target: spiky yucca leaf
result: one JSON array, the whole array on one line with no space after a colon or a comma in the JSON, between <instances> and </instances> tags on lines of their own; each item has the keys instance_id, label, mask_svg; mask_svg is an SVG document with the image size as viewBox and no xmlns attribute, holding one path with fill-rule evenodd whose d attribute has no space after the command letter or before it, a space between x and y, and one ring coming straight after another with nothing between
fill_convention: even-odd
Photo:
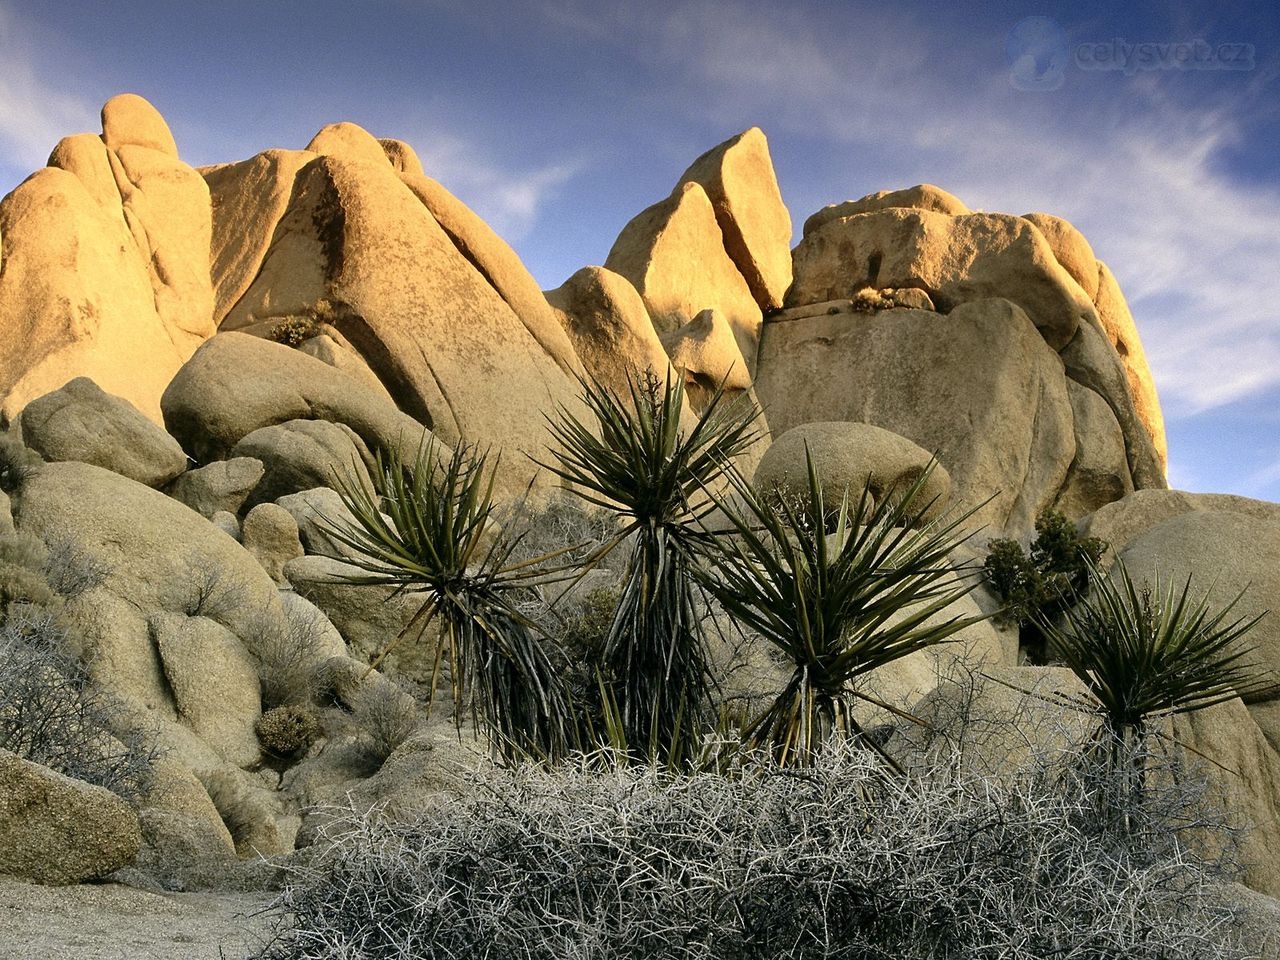
<instances>
[{"instance_id":1,"label":"spiky yucca leaf","mask_svg":"<svg viewBox=\"0 0 1280 960\"><path fill-rule=\"evenodd\" d=\"M448 657L455 703L461 706L469 696L476 721L489 728L497 751L511 757L530 752L556 759L568 750L571 717L564 685L545 648L540 628L513 603L517 591L562 577L564 570L548 566L555 554L515 563L511 558L520 541L494 536L492 528L494 471L480 453L461 447L445 459L431 441L420 448L414 462L407 464L395 450L379 451L370 489L347 476L333 481L354 522L326 522L329 537L354 551L352 556L335 557L364 571L347 578L352 583L391 585L399 592L422 598L420 607L400 638L420 638L431 620L441 620L432 687L433 695L444 656Z\"/></svg>"},{"instance_id":2,"label":"spiky yucca leaf","mask_svg":"<svg viewBox=\"0 0 1280 960\"><path fill-rule=\"evenodd\" d=\"M1123 561L1117 561L1112 577L1094 572L1092 593L1086 601L1064 611L1062 625L1041 617L1040 627L1048 639L1051 652L1075 673L1097 701L1081 704L1101 714L1109 734L1122 738L1128 729L1141 733L1153 719L1202 709L1236 698L1265 699L1278 693L1275 678L1266 676L1253 658L1253 648L1239 642L1265 615L1230 618L1245 591L1213 613L1208 594L1193 599L1190 575L1179 589L1172 581L1162 590L1158 578L1153 590L1136 587Z\"/></svg>"},{"instance_id":3,"label":"spiky yucca leaf","mask_svg":"<svg viewBox=\"0 0 1280 960\"><path fill-rule=\"evenodd\" d=\"M732 458L745 451L759 437L754 427L759 411L744 399L726 401L723 388L715 390L687 434L680 428L685 389L677 376L662 383L653 375L631 381L626 398L596 383L582 380L583 399L593 422L583 423L563 408L549 426L556 443L555 462L543 465L569 483L579 496L616 514L622 522L610 548L631 536L630 554L617 608L603 646L603 664L619 711L626 742L641 758L679 764L691 759L696 739L683 731L698 728L712 685L693 576L696 557L707 537L699 522L715 507L705 491L718 486Z\"/></svg>"},{"instance_id":4,"label":"spiky yucca leaf","mask_svg":"<svg viewBox=\"0 0 1280 960\"><path fill-rule=\"evenodd\" d=\"M954 616L929 622L974 588L949 563L950 552L967 538L959 531L973 511L926 519L934 504L921 499L933 465L908 487L874 504L867 485L852 510L846 493L836 514L835 533L828 533L824 519L832 515L808 450L808 494L799 504L757 491L735 473L733 485L742 508L723 503L735 535L721 540L703 575L704 584L729 614L778 649L793 666L792 678L771 704L745 731L746 746L770 753L782 765L809 765L833 736L865 740L851 709L856 699L887 707L857 681L876 668L937 644L983 618Z\"/></svg>"}]
</instances>

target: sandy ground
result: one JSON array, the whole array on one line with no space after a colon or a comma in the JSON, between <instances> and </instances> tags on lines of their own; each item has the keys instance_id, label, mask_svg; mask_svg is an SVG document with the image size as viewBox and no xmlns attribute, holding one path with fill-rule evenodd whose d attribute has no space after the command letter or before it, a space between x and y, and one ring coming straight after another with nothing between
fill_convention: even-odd
<instances>
[{"instance_id":1,"label":"sandy ground","mask_svg":"<svg viewBox=\"0 0 1280 960\"><path fill-rule=\"evenodd\" d=\"M33 886L0 879L0 960L233 960L242 960L268 927L269 919L256 914L273 899L271 894L217 893L155 894L125 886L110 884L57 888Z\"/></svg>"}]
</instances>

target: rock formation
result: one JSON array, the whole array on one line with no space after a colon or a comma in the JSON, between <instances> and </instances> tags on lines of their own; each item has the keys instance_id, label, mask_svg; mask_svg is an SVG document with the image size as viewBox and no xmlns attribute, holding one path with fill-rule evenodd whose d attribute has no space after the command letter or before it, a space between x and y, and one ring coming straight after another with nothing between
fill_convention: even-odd
<instances>
[{"instance_id":1,"label":"rock formation","mask_svg":"<svg viewBox=\"0 0 1280 960\"><path fill-rule=\"evenodd\" d=\"M109 392L123 396L158 423L160 392L201 341L215 332L210 264L211 213L208 187L197 172L182 162L166 123L146 101L128 94L113 98L102 109L103 134L68 136L53 149L48 166L32 175L0 203L3 272L0 295L0 418L12 420L26 403L78 376L88 376Z\"/></svg>"},{"instance_id":2,"label":"rock formation","mask_svg":"<svg viewBox=\"0 0 1280 960\"><path fill-rule=\"evenodd\" d=\"M586 266L544 293L507 243L437 180L409 145L342 122L326 126L302 149L269 149L248 159L196 170L184 164L165 121L141 98L124 94L103 107L101 135L70 136L0 206L0 419L11 426L0 471L0 540L51 565L80 564L79 583L52 595L91 685L114 699L130 724L152 723L168 753L127 811L89 785L0 752L0 775L17 796L93 809L74 830L52 817L0 866L48 883L88 879L130 862L168 871L180 862L225 864L257 852L286 853L316 838L324 817L307 806L354 796L408 806L448 782L439 757L473 753L421 723L373 777L367 740L353 719L368 699L391 714L414 701L383 674L426 685L439 668L428 645L408 644L371 671L388 640L415 626L419 595L352 584L360 556L333 531L350 519L336 486L369 483L379 451L474 445L501 454L496 492L504 507L529 489L554 504L552 482L533 462L547 457L546 416L577 407L580 375L624 394L635 375L678 376L688 388L687 424L719 386L763 405L766 440L736 465L763 487L802 484L806 443L830 495L872 480L873 496L891 496L937 457L928 491L938 508L973 508L987 535L1024 536L1050 507L1106 540L1137 576L1221 577L1220 598L1252 582L1240 612L1274 606L1280 523L1275 504L1164 490L1165 437L1158 399L1135 324L1115 279L1074 226L1049 214L978 213L927 183L835 204L810 215L796 250L764 134L753 127L698 157L662 198L627 223L601 266ZM1179 735L1245 776L1241 804L1266 824L1250 847L1260 860L1280 855L1280 702L1266 697L1179 722ZM872 677L896 710L934 709L950 695L931 659L916 655ZM1016 632L977 622L943 652L967 646L984 668L1033 684L1057 673L1019 663ZM1280 631L1265 621L1254 637L1261 664L1280 673ZM310 750L308 710L327 710L324 749ZM961 603L965 614L994 613L1000 602L980 589ZM1280 893L1274 870L1246 874L1255 888ZM15 835L13 808L0 795L0 834ZM609 589L613 574L600 568L589 583ZM887 710L866 722L895 723Z\"/></svg>"}]
</instances>

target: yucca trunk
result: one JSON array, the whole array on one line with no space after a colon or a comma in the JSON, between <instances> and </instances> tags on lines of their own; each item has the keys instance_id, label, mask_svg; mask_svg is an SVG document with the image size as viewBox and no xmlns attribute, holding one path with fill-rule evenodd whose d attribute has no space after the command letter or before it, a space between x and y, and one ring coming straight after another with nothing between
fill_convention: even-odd
<instances>
[{"instance_id":1,"label":"yucca trunk","mask_svg":"<svg viewBox=\"0 0 1280 960\"><path fill-rule=\"evenodd\" d=\"M1124 833L1131 836L1140 826L1147 793L1147 773L1144 752L1146 744L1145 724L1138 722L1107 721L1100 736L1105 738L1105 757L1101 795L1106 806L1103 814L1117 818Z\"/></svg>"},{"instance_id":2,"label":"yucca trunk","mask_svg":"<svg viewBox=\"0 0 1280 960\"><path fill-rule=\"evenodd\" d=\"M563 720L569 713L564 687L543 645L518 635L524 628L499 609L468 611L459 605L446 615L450 664L453 675L455 697L469 691L473 715L490 731L496 753L511 761L532 756L552 760L562 758L569 750L569 736Z\"/></svg>"},{"instance_id":3,"label":"yucca trunk","mask_svg":"<svg viewBox=\"0 0 1280 960\"><path fill-rule=\"evenodd\" d=\"M679 764L693 744L689 732L697 729L708 699L710 680L690 571L691 557L671 540L661 525L653 523L638 528L620 598L604 649L604 663L610 679L630 751L639 758Z\"/></svg>"},{"instance_id":4,"label":"yucca trunk","mask_svg":"<svg viewBox=\"0 0 1280 960\"><path fill-rule=\"evenodd\" d=\"M850 741L866 745L871 744L852 712L848 690L827 688L814 682L809 670L798 670L768 709L751 723L743 735L744 743L751 749L766 750L775 762L784 767L807 767L813 765L826 747L837 741Z\"/></svg>"}]
</instances>

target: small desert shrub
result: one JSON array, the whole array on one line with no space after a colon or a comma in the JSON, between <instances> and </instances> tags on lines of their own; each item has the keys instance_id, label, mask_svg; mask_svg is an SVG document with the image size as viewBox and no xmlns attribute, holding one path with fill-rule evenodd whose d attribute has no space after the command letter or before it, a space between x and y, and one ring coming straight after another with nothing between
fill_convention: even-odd
<instances>
[{"instance_id":1,"label":"small desert shrub","mask_svg":"<svg viewBox=\"0 0 1280 960\"><path fill-rule=\"evenodd\" d=\"M269 617L264 614L256 625L254 650L257 658L263 705L268 710L277 707L309 704L315 699L319 688L317 671L323 658L324 634L323 625L319 619L305 621L292 618Z\"/></svg>"},{"instance_id":2,"label":"small desert shrub","mask_svg":"<svg viewBox=\"0 0 1280 960\"><path fill-rule=\"evenodd\" d=\"M287 759L305 752L322 734L322 726L314 709L305 705L296 704L285 706L278 706L268 710L261 715L255 725L255 731L262 746L273 755Z\"/></svg>"},{"instance_id":3,"label":"small desert shrub","mask_svg":"<svg viewBox=\"0 0 1280 960\"><path fill-rule=\"evenodd\" d=\"M1074 524L1058 511L1049 510L1038 516L1035 526L1036 537L1027 553L1017 540L997 539L990 542L984 568L986 580L1005 604L996 621L1022 628L1024 642L1039 643L1043 639L1037 622L1042 619L1052 619L1080 599L1088 591L1092 570L1107 549L1107 543L1097 538L1082 538Z\"/></svg>"},{"instance_id":4,"label":"small desert shrub","mask_svg":"<svg viewBox=\"0 0 1280 960\"><path fill-rule=\"evenodd\" d=\"M44 566L44 573L51 588L59 595L67 599L73 599L102 584L107 577L108 568L102 561L81 548L70 538L55 539L49 546Z\"/></svg>"},{"instance_id":5,"label":"small desert shrub","mask_svg":"<svg viewBox=\"0 0 1280 960\"><path fill-rule=\"evenodd\" d=\"M25 481L36 473L43 464L42 458L23 444L13 432L3 430L0 434L0 492L12 493L19 489Z\"/></svg>"},{"instance_id":6,"label":"small desert shrub","mask_svg":"<svg viewBox=\"0 0 1280 960\"><path fill-rule=\"evenodd\" d=\"M298 347L307 340L316 336L321 332L317 323L313 318L302 316L288 317L270 328L269 339L294 348Z\"/></svg>"},{"instance_id":7,"label":"small desert shrub","mask_svg":"<svg viewBox=\"0 0 1280 960\"><path fill-rule=\"evenodd\" d=\"M4 617L8 610L15 605L29 605L43 607L56 605L57 597L44 572L50 553L38 538L18 533L0 536L0 618Z\"/></svg>"},{"instance_id":8,"label":"small desert shrub","mask_svg":"<svg viewBox=\"0 0 1280 960\"><path fill-rule=\"evenodd\" d=\"M388 678L379 676L365 681L354 696L352 706L352 716L361 731L359 744L365 757L373 769L379 768L401 744L408 740L419 724L419 708L413 697Z\"/></svg>"},{"instance_id":9,"label":"small desert shrub","mask_svg":"<svg viewBox=\"0 0 1280 960\"><path fill-rule=\"evenodd\" d=\"M557 637L571 655L587 660L597 657L608 634L619 599L619 589L615 586L600 586L590 590L576 603L561 607L562 625Z\"/></svg>"},{"instance_id":10,"label":"small desert shrub","mask_svg":"<svg viewBox=\"0 0 1280 960\"><path fill-rule=\"evenodd\" d=\"M127 799L135 799L148 789L157 752L151 732L122 727L118 705L95 688L76 660L66 653L68 638L52 612L36 607L13 607L0 622L0 747L71 777L108 788Z\"/></svg>"},{"instance_id":11,"label":"small desert shrub","mask_svg":"<svg viewBox=\"0 0 1280 960\"><path fill-rule=\"evenodd\" d=\"M184 580L188 592L183 612L190 617L201 616L220 621L244 603L247 592L245 585L234 575L230 575L216 565L202 561L190 561L186 566Z\"/></svg>"},{"instance_id":12,"label":"small desert shrub","mask_svg":"<svg viewBox=\"0 0 1280 960\"><path fill-rule=\"evenodd\" d=\"M538 511L522 507L508 508L495 515L495 520L505 528L516 528L516 540L511 559L518 561L533 560L553 553L565 564L587 563L600 554L602 547L613 539L617 531L615 519L611 513L589 505L567 493L560 492ZM599 566L621 570L622 563L611 552L601 559Z\"/></svg>"},{"instance_id":13,"label":"small desert shrub","mask_svg":"<svg viewBox=\"0 0 1280 960\"><path fill-rule=\"evenodd\" d=\"M4 617L13 607L26 605L41 607L46 607L56 602L56 595L42 572L25 565L7 562L0 556L0 617Z\"/></svg>"},{"instance_id":14,"label":"small desert shrub","mask_svg":"<svg viewBox=\"0 0 1280 960\"><path fill-rule=\"evenodd\" d=\"M853 309L857 312L864 312L868 313L880 310L891 309L896 305L891 296L886 296L879 290L873 287L865 287L856 292L852 299Z\"/></svg>"},{"instance_id":15,"label":"small desert shrub","mask_svg":"<svg viewBox=\"0 0 1280 960\"><path fill-rule=\"evenodd\" d=\"M767 767L724 774L667 775L654 767L584 762L551 772L533 765L487 771L461 801L433 806L408 823L350 814L332 835L333 844L308 867L298 869L280 904L281 926L258 960L359 957L371 960L469 956L535 960L809 960L952 960L1038 960L1049 957L1161 960L1244 956L1228 941L1226 913L1205 906L1209 868L1173 843L1151 856L1134 856L1123 838L1092 827L1086 799L1026 779L1006 786L978 779L890 776L864 751L832 751L801 774Z\"/></svg>"}]
</instances>

